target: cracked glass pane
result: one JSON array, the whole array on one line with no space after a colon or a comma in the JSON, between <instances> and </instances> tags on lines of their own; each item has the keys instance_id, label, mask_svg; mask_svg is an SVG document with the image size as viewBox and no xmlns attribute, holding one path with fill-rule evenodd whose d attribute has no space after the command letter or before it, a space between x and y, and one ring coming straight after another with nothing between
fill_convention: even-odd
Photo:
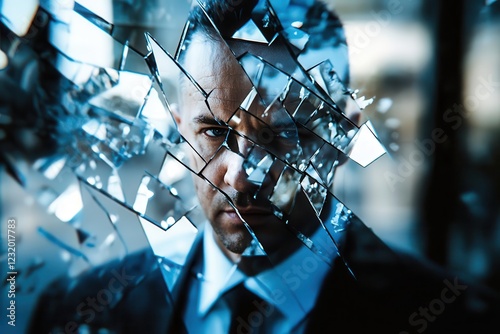
<instances>
[{"instance_id":1,"label":"cracked glass pane","mask_svg":"<svg viewBox=\"0 0 500 334\"><path fill-rule=\"evenodd\" d=\"M21 133L0 152L2 175L31 213L15 213L30 224L26 243L37 257L20 263L20 285L26 285L22 293L36 295L40 305L33 313L33 324L42 331L61 330L73 320L81 332L124 332L122 306L128 313L127 322L137 332L220 330L225 332L262 326L262 332L302 332L324 291L320 287L336 269L344 274L342 283L355 284L360 271L346 249L358 245L350 240L352 231L370 233L355 214L332 192L336 170L349 159L365 168L386 152L370 122L360 125L350 116L373 103L349 88L349 71L346 40L340 20L322 5L313 1L230 1L220 8L211 1L193 2L186 23L187 4L177 19L171 3L162 5L157 1L140 1L144 6L118 0L98 4L91 1L46 1L17 11L2 3L2 49L9 61L30 57L33 65L8 68L10 73L31 70L22 81L22 91L30 96L30 105L19 118L14 109L2 108L2 135L12 136L10 128L19 127ZM270 316L256 319L240 314L242 322L236 323L228 294L242 286L253 294L254 301ZM92 321L77 309L87 295L96 295L103 309ZM175 23L179 35L165 37L160 28ZM49 271L40 288L34 283ZM60 307L77 312L59 314ZM117 285L109 288L112 274Z\"/></svg>"}]
</instances>

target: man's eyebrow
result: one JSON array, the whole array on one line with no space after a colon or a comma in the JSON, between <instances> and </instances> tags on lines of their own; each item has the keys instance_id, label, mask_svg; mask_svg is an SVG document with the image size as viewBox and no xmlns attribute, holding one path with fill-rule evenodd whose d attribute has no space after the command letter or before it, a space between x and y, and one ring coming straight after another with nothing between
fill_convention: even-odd
<instances>
[{"instance_id":1,"label":"man's eyebrow","mask_svg":"<svg viewBox=\"0 0 500 334\"><path fill-rule=\"evenodd\" d=\"M288 130L297 128L296 123L290 119L289 121L281 120L269 123L264 122L264 124L268 125L271 129L275 131L276 130L286 129Z\"/></svg>"},{"instance_id":2,"label":"man's eyebrow","mask_svg":"<svg viewBox=\"0 0 500 334\"><path fill-rule=\"evenodd\" d=\"M224 122L220 121L217 121L213 116L205 115L199 115L193 118L193 122L197 124L207 124L212 125L225 126Z\"/></svg>"}]
</instances>

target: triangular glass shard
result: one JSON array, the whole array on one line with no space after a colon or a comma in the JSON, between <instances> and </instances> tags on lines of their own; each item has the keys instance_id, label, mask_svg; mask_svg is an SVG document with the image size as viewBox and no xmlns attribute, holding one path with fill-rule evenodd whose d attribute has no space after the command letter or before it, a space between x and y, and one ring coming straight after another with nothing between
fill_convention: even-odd
<instances>
[{"instance_id":1,"label":"triangular glass shard","mask_svg":"<svg viewBox=\"0 0 500 334\"><path fill-rule=\"evenodd\" d=\"M89 100L89 104L99 108L118 115L132 121L138 116L141 108L145 102L148 95L151 89L152 83L152 79L150 76L129 72L120 72L118 82L115 86L108 89L100 94L94 96Z\"/></svg>"},{"instance_id":2,"label":"triangular glass shard","mask_svg":"<svg viewBox=\"0 0 500 334\"><path fill-rule=\"evenodd\" d=\"M325 184L320 176L317 171L315 167L314 167L311 162L306 168L304 177L308 177L314 180L306 181L310 183L313 182L318 182L322 184Z\"/></svg>"},{"instance_id":3,"label":"triangular glass shard","mask_svg":"<svg viewBox=\"0 0 500 334\"><path fill-rule=\"evenodd\" d=\"M229 127L233 129L237 128L241 124L244 113L246 113L247 112L243 109L241 108L237 110L236 111L226 122ZM252 90L252 92L257 92L254 90ZM251 92L249 95L252 94Z\"/></svg>"},{"instance_id":4,"label":"triangular glass shard","mask_svg":"<svg viewBox=\"0 0 500 334\"><path fill-rule=\"evenodd\" d=\"M321 72L320 65L318 65L307 71L313 80L326 92L328 92L328 88L324 78Z\"/></svg>"},{"instance_id":5,"label":"triangular glass shard","mask_svg":"<svg viewBox=\"0 0 500 334\"><path fill-rule=\"evenodd\" d=\"M359 131L353 139L348 149L349 153L348 155L350 159L351 159L363 167L367 166L387 152L384 147L377 138L366 123L361 126Z\"/></svg>"},{"instance_id":6,"label":"triangular glass shard","mask_svg":"<svg viewBox=\"0 0 500 334\"><path fill-rule=\"evenodd\" d=\"M315 134L345 154L350 157L352 147L351 143L359 130L350 120L333 106L327 103L318 96L311 93L306 90L300 90L299 102L297 105L297 98L292 96L292 103L288 104L285 98L284 105L297 106L292 115L295 119ZM383 146L379 143L375 143L376 139L367 127L368 132L364 132L362 138L364 143L371 143L375 149L373 152L375 159L382 154ZM355 156L357 160L362 160L359 156L360 149L355 152Z\"/></svg>"},{"instance_id":7,"label":"triangular glass shard","mask_svg":"<svg viewBox=\"0 0 500 334\"><path fill-rule=\"evenodd\" d=\"M243 164L243 167L248 177L248 181L249 181L256 185L261 186L268 172L274 161L272 156L263 152L264 156L260 159L262 149L254 146L250 153L248 155Z\"/></svg>"},{"instance_id":8,"label":"triangular glass shard","mask_svg":"<svg viewBox=\"0 0 500 334\"><path fill-rule=\"evenodd\" d=\"M147 45L152 54L148 55L150 70L154 74L168 101L175 101L175 95L169 94L170 89L167 89L167 84L177 83L181 80L186 80L192 83L205 99L209 95L184 68L166 51L162 47L148 32L146 35ZM175 92L175 89L171 90Z\"/></svg>"},{"instance_id":9,"label":"triangular glass shard","mask_svg":"<svg viewBox=\"0 0 500 334\"><path fill-rule=\"evenodd\" d=\"M243 120L248 123L253 125L253 129L246 131L240 130L242 133L232 130L228 134L226 144L230 150L245 157L248 152L241 151L240 147L247 147L244 145L237 145L231 135L234 134L243 138L244 141L249 141L248 147L252 147L254 144L260 146L266 151L279 159L291 162L297 160L297 156L300 154L299 139L297 133L297 127L291 116L281 107L279 101L264 111L260 108L251 113L241 110L235 113L229 121L229 126L237 128L237 124ZM271 108L275 106L280 109Z\"/></svg>"},{"instance_id":10,"label":"triangular glass shard","mask_svg":"<svg viewBox=\"0 0 500 334\"><path fill-rule=\"evenodd\" d=\"M276 70L270 66L265 66L258 88L266 107L269 108L273 103L280 102L280 109L282 106L282 99L284 95L287 90L289 81L289 77L280 71Z\"/></svg>"},{"instance_id":11,"label":"triangular glass shard","mask_svg":"<svg viewBox=\"0 0 500 334\"><path fill-rule=\"evenodd\" d=\"M252 87L252 89L247 96L243 102L241 103L240 108L245 111L250 111L250 108L258 94L257 89L254 87Z\"/></svg>"},{"instance_id":12,"label":"triangular glass shard","mask_svg":"<svg viewBox=\"0 0 500 334\"><path fill-rule=\"evenodd\" d=\"M266 254L262 246L258 243L256 239L253 239L250 244L244 251L241 255L244 257L249 256L266 256Z\"/></svg>"},{"instance_id":13,"label":"triangular glass shard","mask_svg":"<svg viewBox=\"0 0 500 334\"><path fill-rule=\"evenodd\" d=\"M264 36L257 26L253 20L249 20L249 21L233 34L232 38L242 40L261 43L268 44L269 42Z\"/></svg>"},{"instance_id":14,"label":"triangular glass shard","mask_svg":"<svg viewBox=\"0 0 500 334\"><path fill-rule=\"evenodd\" d=\"M166 280L169 290L172 290L186 261L189 252L197 235L198 229L184 216L170 228L166 231L160 229L149 221L139 217L139 220L154 254L158 257L161 265L163 275Z\"/></svg>"},{"instance_id":15,"label":"triangular glass shard","mask_svg":"<svg viewBox=\"0 0 500 334\"><path fill-rule=\"evenodd\" d=\"M145 56L140 53L137 49L131 47L128 40L125 40L125 44L124 44L121 52L121 56L119 62L119 70L122 71L134 72L142 74L151 74L150 68L145 60ZM144 36L144 49L148 50L147 49L146 44L146 39Z\"/></svg>"},{"instance_id":16,"label":"triangular glass shard","mask_svg":"<svg viewBox=\"0 0 500 334\"><path fill-rule=\"evenodd\" d=\"M143 119L154 128L156 134L157 134L163 139L167 140L171 143L177 142L179 138L179 135L175 121L163 94L157 90L160 88L155 84L150 90L140 111L140 118Z\"/></svg>"},{"instance_id":17,"label":"triangular glass shard","mask_svg":"<svg viewBox=\"0 0 500 334\"><path fill-rule=\"evenodd\" d=\"M298 122L297 127L298 138L299 140L298 150L295 161L287 159L286 161L297 168L299 171L303 172L307 169L310 162L312 158L321 147L325 144L324 140L302 125Z\"/></svg>"}]
</instances>

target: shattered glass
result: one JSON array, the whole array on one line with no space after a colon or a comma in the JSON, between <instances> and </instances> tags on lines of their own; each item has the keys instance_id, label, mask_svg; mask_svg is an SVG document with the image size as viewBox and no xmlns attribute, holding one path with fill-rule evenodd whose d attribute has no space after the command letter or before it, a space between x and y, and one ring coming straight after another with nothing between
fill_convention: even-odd
<instances>
[{"instance_id":1,"label":"shattered glass","mask_svg":"<svg viewBox=\"0 0 500 334\"><path fill-rule=\"evenodd\" d=\"M23 21L4 5L0 19L8 39L2 39L2 49L10 60L24 53L31 55L41 70L40 87L33 92L33 114L21 120L12 112L2 110L2 129L21 124L24 132L31 133L34 148L42 140L44 150L24 156L7 145L0 153L2 176L17 184L18 191L31 199L39 218L29 222L34 233L27 239L50 249L24 266L20 284L29 285L36 272L64 261L67 275L74 276L116 258L121 258L144 249L156 257L149 270L160 270L171 293L187 261L187 255L209 219L192 183L193 179L206 185L232 210L251 237L242 257L261 256L269 269L261 276L255 276L247 283L268 291L265 275L274 276L292 297L287 305L291 311L303 316L308 305L296 295L296 289L283 277L286 271L267 232L245 210L249 202L266 212L272 232L290 236L286 242L291 250L304 248L328 268L342 255L339 244L354 214L330 192L336 168L348 158L365 167L384 154L385 150L368 124L358 126L345 114L347 102L360 103L346 84L347 63L336 63L335 59L345 51L345 44L335 40L323 49L318 42L318 32L302 26L307 8L295 9L282 19L278 14L281 5L260 0L246 23L227 37L209 16L224 56L228 65L242 80L238 84L240 95L220 104L220 93L184 63L191 43L188 23L174 55L165 49L151 31L133 44L124 27L114 23L107 10L92 12L84 2L45 1L22 14ZM180 123L183 89L193 92L189 98L203 103L204 118L210 118L210 145L203 144ZM225 168L239 175L243 186L231 184L214 176ZM228 287L236 272L244 267L237 263L227 279ZM202 271L195 276L203 281ZM220 166L230 160L230 167Z\"/></svg>"}]
</instances>

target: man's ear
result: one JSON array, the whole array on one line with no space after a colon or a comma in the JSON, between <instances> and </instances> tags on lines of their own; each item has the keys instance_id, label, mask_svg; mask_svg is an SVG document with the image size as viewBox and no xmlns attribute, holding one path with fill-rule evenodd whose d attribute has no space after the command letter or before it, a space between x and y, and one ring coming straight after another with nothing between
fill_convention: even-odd
<instances>
[{"instance_id":1,"label":"man's ear","mask_svg":"<svg viewBox=\"0 0 500 334\"><path fill-rule=\"evenodd\" d=\"M170 109L178 128L179 127L180 127L182 120L178 104L174 103L173 103L171 104L170 105Z\"/></svg>"}]
</instances>

